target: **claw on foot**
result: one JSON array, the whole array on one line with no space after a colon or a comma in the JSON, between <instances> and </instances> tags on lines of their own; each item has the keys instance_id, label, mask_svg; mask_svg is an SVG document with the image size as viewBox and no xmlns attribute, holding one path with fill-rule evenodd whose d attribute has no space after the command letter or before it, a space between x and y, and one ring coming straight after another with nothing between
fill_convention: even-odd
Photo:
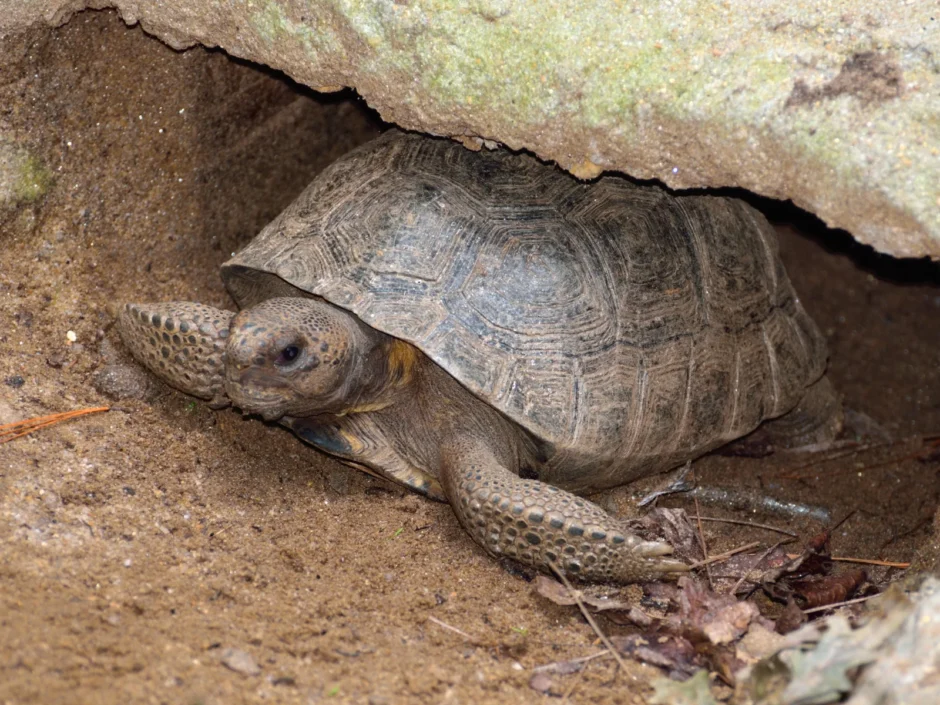
<instances>
[{"instance_id":1,"label":"claw on foot","mask_svg":"<svg viewBox=\"0 0 940 705\"><path fill-rule=\"evenodd\" d=\"M668 555L672 555L674 551L673 547L667 543L655 541L656 542L644 542L638 545L635 550L640 555L647 557L658 557Z\"/></svg>"}]
</instances>

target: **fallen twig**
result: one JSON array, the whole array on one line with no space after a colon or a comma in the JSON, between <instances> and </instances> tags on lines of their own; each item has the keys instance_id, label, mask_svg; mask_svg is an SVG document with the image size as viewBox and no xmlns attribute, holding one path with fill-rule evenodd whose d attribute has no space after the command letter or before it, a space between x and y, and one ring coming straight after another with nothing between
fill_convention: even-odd
<instances>
[{"instance_id":1,"label":"fallen twig","mask_svg":"<svg viewBox=\"0 0 940 705\"><path fill-rule=\"evenodd\" d=\"M779 475L780 479L798 480L812 477L815 473L818 466L834 460L841 459L847 456L871 450L904 445L910 443L917 443L917 451L860 467L851 466L838 469L827 473L829 476L854 473L859 473L911 460L917 460L925 455L924 447L932 449L940 445L940 438L933 436L916 436L885 443L879 443L860 446L840 455L834 455L816 460L796 467L787 469L786 474ZM806 470L810 472L800 472Z\"/></svg>"},{"instance_id":2,"label":"fallen twig","mask_svg":"<svg viewBox=\"0 0 940 705\"><path fill-rule=\"evenodd\" d=\"M558 670L560 664L566 664L576 665L584 664L602 657L607 657L612 656L608 650L603 650L587 656L575 658L564 662L554 662L532 668L533 672L544 672L542 671L554 672Z\"/></svg>"},{"instance_id":3,"label":"fallen twig","mask_svg":"<svg viewBox=\"0 0 940 705\"><path fill-rule=\"evenodd\" d=\"M581 679L583 676L581 671L578 671L578 677L574 679L572 683L568 689L564 694L562 698L562 703L568 704L570 701L571 696L581 681Z\"/></svg>"},{"instance_id":4,"label":"fallen twig","mask_svg":"<svg viewBox=\"0 0 940 705\"><path fill-rule=\"evenodd\" d=\"M692 564L689 568L694 569L725 560L736 554L756 547L760 545L760 541L755 541L737 548L718 554L711 556L704 560Z\"/></svg>"},{"instance_id":5,"label":"fallen twig","mask_svg":"<svg viewBox=\"0 0 940 705\"><path fill-rule=\"evenodd\" d=\"M443 628L453 632L461 636L474 645L479 645L481 641L456 627L452 626L433 616L428 615L427 619L432 622Z\"/></svg>"},{"instance_id":6,"label":"fallen twig","mask_svg":"<svg viewBox=\"0 0 940 705\"><path fill-rule=\"evenodd\" d=\"M792 537L797 538L798 534L775 526L743 520L701 516L696 516L689 519L697 519L701 521L719 522L724 523L746 526L763 529L787 535Z\"/></svg>"},{"instance_id":7,"label":"fallen twig","mask_svg":"<svg viewBox=\"0 0 940 705\"><path fill-rule=\"evenodd\" d=\"M53 414L29 419L0 426L0 445L47 427L90 414L109 411L111 407L103 406Z\"/></svg>"},{"instance_id":8,"label":"fallen twig","mask_svg":"<svg viewBox=\"0 0 940 705\"><path fill-rule=\"evenodd\" d=\"M708 552L702 524L699 502L697 495L693 497L696 515L698 517L697 521L698 537L704 560L708 558ZM704 563L707 581L711 590L714 591L714 586L709 563Z\"/></svg>"},{"instance_id":9,"label":"fallen twig","mask_svg":"<svg viewBox=\"0 0 940 705\"><path fill-rule=\"evenodd\" d=\"M839 608L840 607L847 606L864 602L881 593L879 593L841 602L802 610L804 614L808 614L821 611Z\"/></svg>"},{"instance_id":10,"label":"fallen twig","mask_svg":"<svg viewBox=\"0 0 940 705\"><path fill-rule=\"evenodd\" d=\"M622 671L626 673L626 664L616 648L597 624L589 612L580 596L579 591L575 590L563 572L556 566L550 563L551 568L575 600L581 612L597 636L614 657Z\"/></svg>"},{"instance_id":11,"label":"fallen twig","mask_svg":"<svg viewBox=\"0 0 940 705\"><path fill-rule=\"evenodd\" d=\"M843 562L863 564L872 565L895 568L906 569L910 567L911 563L909 562L893 562L874 559L869 559L850 557L830 557L829 560L836 562Z\"/></svg>"},{"instance_id":12,"label":"fallen twig","mask_svg":"<svg viewBox=\"0 0 940 705\"><path fill-rule=\"evenodd\" d=\"M848 448L839 448L827 453L822 453L797 466L783 469L785 474L780 475L781 479L804 479L815 474L815 469L821 465L877 448L889 447L909 439L901 439L900 441L880 442L856 445ZM809 473L799 473L804 470L814 470Z\"/></svg>"},{"instance_id":13,"label":"fallen twig","mask_svg":"<svg viewBox=\"0 0 940 705\"><path fill-rule=\"evenodd\" d=\"M731 596L735 595L738 590L747 578L749 572L757 569L761 562L777 548L787 542L784 540L774 544L758 557L748 570L743 573L730 592Z\"/></svg>"}]
</instances>

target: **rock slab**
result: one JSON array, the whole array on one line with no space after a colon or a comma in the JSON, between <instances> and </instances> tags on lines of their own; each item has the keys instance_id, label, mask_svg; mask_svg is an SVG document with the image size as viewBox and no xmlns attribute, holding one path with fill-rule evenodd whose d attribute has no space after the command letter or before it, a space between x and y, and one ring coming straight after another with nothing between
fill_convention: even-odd
<instances>
[{"instance_id":1,"label":"rock slab","mask_svg":"<svg viewBox=\"0 0 940 705\"><path fill-rule=\"evenodd\" d=\"M680 188L732 186L795 203L879 250L897 256L940 256L940 10L935 2L886 0L731 0L595 1L421 0L0 0L0 33L42 22L59 24L84 7L117 7L126 23L137 23L178 49L201 43L280 70L322 92L353 86L385 119L411 129L458 137L476 148L491 141L529 150L587 179L609 169Z\"/></svg>"}]
</instances>

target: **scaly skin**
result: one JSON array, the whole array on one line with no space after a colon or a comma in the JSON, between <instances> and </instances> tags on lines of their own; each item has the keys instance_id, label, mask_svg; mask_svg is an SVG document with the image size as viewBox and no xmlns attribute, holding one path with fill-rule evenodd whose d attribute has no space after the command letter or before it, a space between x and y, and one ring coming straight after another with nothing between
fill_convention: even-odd
<instances>
[{"instance_id":1,"label":"scaly skin","mask_svg":"<svg viewBox=\"0 0 940 705\"><path fill-rule=\"evenodd\" d=\"M608 583L625 583L656 579L668 574L689 571L687 564L662 557L672 553L672 547L664 543L643 541L631 533L622 522L591 502L553 486L516 476L501 466L483 442L462 438L455 441L445 453L445 461L441 479L446 494L460 522L475 541L494 556L507 556L525 564L547 572L553 569L585 581Z\"/></svg>"},{"instance_id":2,"label":"scaly skin","mask_svg":"<svg viewBox=\"0 0 940 705\"><path fill-rule=\"evenodd\" d=\"M518 477L522 466L538 466L532 441L524 431L475 397L413 347L368 328L347 312L314 299L271 299L238 314L189 303L127 306L119 321L120 334L137 359L165 381L184 392L223 405L231 400L245 411L281 421L309 443L437 498L441 488L461 523L477 543L494 556L507 556L546 572L557 570L586 581L623 583L657 578L689 570L684 563L662 557L673 551L667 544L643 541L598 506L563 489Z\"/></svg>"},{"instance_id":3,"label":"scaly skin","mask_svg":"<svg viewBox=\"0 0 940 705\"><path fill-rule=\"evenodd\" d=\"M126 304L119 317L117 326L123 342L139 362L168 384L190 395L207 400L216 408L227 406L229 402L225 394L224 361L223 356L231 322L235 313L196 303L182 302L155 304Z\"/></svg>"}]
</instances>

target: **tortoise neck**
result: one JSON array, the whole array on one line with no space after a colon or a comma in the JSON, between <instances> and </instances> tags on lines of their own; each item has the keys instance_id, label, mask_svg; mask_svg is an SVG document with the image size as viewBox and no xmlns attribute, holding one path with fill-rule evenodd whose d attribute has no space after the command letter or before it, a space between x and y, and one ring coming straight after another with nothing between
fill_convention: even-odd
<instances>
[{"instance_id":1,"label":"tortoise neck","mask_svg":"<svg viewBox=\"0 0 940 705\"><path fill-rule=\"evenodd\" d=\"M375 411L386 408L408 396L408 391L413 388L423 366L423 355L416 347L399 339L382 334L380 338L364 358L363 369L359 370L358 392L350 396L352 402L351 406L343 411L344 415Z\"/></svg>"}]
</instances>

